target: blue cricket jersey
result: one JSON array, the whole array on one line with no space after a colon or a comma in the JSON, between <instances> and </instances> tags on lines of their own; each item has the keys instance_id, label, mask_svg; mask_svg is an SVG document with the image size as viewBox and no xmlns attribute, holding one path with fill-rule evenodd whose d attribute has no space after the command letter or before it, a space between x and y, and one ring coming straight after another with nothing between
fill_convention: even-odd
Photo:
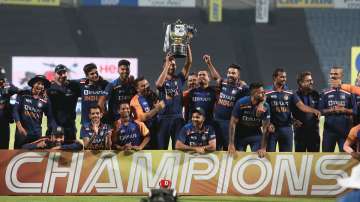
<instances>
[{"instance_id":1,"label":"blue cricket jersey","mask_svg":"<svg viewBox=\"0 0 360 202\"><path fill-rule=\"evenodd\" d=\"M230 120L231 116L232 110L237 100L245 96L249 96L249 90L248 86L241 86L237 84L233 85L232 85L225 81L222 81L219 87L220 87L220 93L218 97L218 99L215 105L214 114L215 118L217 119L226 120Z\"/></svg>"},{"instance_id":2,"label":"blue cricket jersey","mask_svg":"<svg viewBox=\"0 0 360 202\"><path fill-rule=\"evenodd\" d=\"M183 97L183 93L182 93L185 81L186 80L184 74L180 72L170 80L165 80L165 81L162 87L158 88L159 94L159 98L160 100L164 100L165 104L165 108L160 111L159 113L159 117L160 119L167 118L180 118L182 117Z\"/></svg>"},{"instance_id":3,"label":"blue cricket jersey","mask_svg":"<svg viewBox=\"0 0 360 202\"><path fill-rule=\"evenodd\" d=\"M189 93L189 112L188 116L190 121L193 112L195 108L199 107L203 109L206 113L205 121L209 121L213 120L213 113L214 107L216 100L216 91L214 87L209 86L205 88L199 87L192 89Z\"/></svg>"},{"instance_id":4,"label":"blue cricket jersey","mask_svg":"<svg viewBox=\"0 0 360 202\"><path fill-rule=\"evenodd\" d=\"M93 129L92 123L90 122L86 122L88 123L83 124L80 132L80 136L83 138L90 138L88 139L92 141L89 143L93 146L91 147L94 148L101 150L102 149L106 149L106 137L110 135L112 131L109 125L101 123L97 134Z\"/></svg>"},{"instance_id":5,"label":"blue cricket jersey","mask_svg":"<svg viewBox=\"0 0 360 202\"><path fill-rule=\"evenodd\" d=\"M324 89L320 95L320 100L319 107L321 111L333 108L337 106L341 106L346 108L349 109L353 109L353 102L351 93L345 91L338 88L334 89ZM333 131L333 132L337 133L342 136L346 136L348 131L352 125L352 121L351 116L344 114L327 114L329 115L325 115L325 118L324 129Z\"/></svg>"},{"instance_id":6,"label":"blue cricket jersey","mask_svg":"<svg viewBox=\"0 0 360 202\"><path fill-rule=\"evenodd\" d=\"M278 127L291 126L292 124L292 116L291 112L296 106L296 104L301 100L290 90L277 91L273 90L267 91L266 94L266 101L269 105L270 109L271 121L271 123Z\"/></svg>"},{"instance_id":7,"label":"blue cricket jersey","mask_svg":"<svg viewBox=\"0 0 360 202\"><path fill-rule=\"evenodd\" d=\"M31 137L35 137L37 138L42 136L42 119L44 113L47 116L48 120L48 125L55 126L55 122L53 120L51 108L51 103L49 99L45 97L43 98L34 98L30 92L23 92L17 96L16 102L14 106L13 115L15 121L20 121L23 126L27 132L27 136Z\"/></svg>"},{"instance_id":8,"label":"blue cricket jersey","mask_svg":"<svg viewBox=\"0 0 360 202\"><path fill-rule=\"evenodd\" d=\"M193 124L194 123L189 123L182 127L182 128L177 136L177 140L181 141L184 144L190 146L205 146L209 145L209 141L217 138L216 137L216 136L213 128L209 125L203 125L203 127L199 130L197 130Z\"/></svg>"},{"instance_id":9,"label":"blue cricket jersey","mask_svg":"<svg viewBox=\"0 0 360 202\"><path fill-rule=\"evenodd\" d=\"M127 82L125 83L120 80L120 78L118 78L109 83L106 87L105 90L107 92L108 104L109 111L111 116L115 116L116 117L111 117L116 120L118 115L118 112L119 104L125 102L130 103L131 98L136 94L135 86L134 86L133 82Z\"/></svg>"},{"instance_id":10,"label":"blue cricket jersey","mask_svg":"<svg viewBox=\"0 0 360 202\"><path fill-rule=\"evenodd\" d=\"M140 122L135 120L131 120L126 124L124 124L120 123L120 124L115 132L115 134L117 138L117 142L113 143L118 145L123 146L127 144L131 144L133 146L139 146L142 142L145 136L149 135L149 131L148 129L143 122Z\"/></svg>"},{"instance_id":11,"label":"blue cricket jersey","mask_svg":"<svg viewBox=\"0 0 360 202\"><path fill-rule=\"evenodd\" d=\"M262 122L270 120L270 109L269 105L265 102L263 107L267 110L265 112L260 115L262 116L257 117L256 114L257 105L252 104L251 102L251 98L250 96L246 96L237 101L232 111L232 116L239 119L237 126L237 133L239 137L260 136L262 135L261 126L262 128Z\"/></svg>"},{"instance_id":12,"label":"blue cricket jersey","mask_svg":"<svg viewBox=\"0 0 360 202\"><path fill-rule=\"evenodd\" d=\"M90 122L89 115L89 110L91 106L97 105L100 96L106 96L109 94L105 90L106 87L109 82L100 78L98 82L94 84L89 84L89 81L86 79L82 79L79 81L81 98L81 122L82 124L88 122Z\"/></svg>"}]
</instances>

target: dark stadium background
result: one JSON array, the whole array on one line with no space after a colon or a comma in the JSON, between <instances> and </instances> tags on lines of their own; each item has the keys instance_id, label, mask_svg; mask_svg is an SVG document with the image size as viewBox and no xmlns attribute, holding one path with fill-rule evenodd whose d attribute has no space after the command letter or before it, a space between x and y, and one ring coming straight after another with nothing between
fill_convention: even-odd
<instances>
[{"instance_id":1,"label":"dark stadium background","mask_svg":"<svg viewBox=\"0 0 360 202\"><path fill-rule=\"evenodd\" d=\"M138 58L139 75L145 76L153 86L161 71L164 53L162 51L165 29L165 24L174 22L180 18L186 23L194 24L198 31L192 43L193 55L193 63L191 72L206 68L201 56L206 53L211 55L215 65L221 74L225 76L226 66L232 63L240 64L242 68L242 79L249 83L255 81L262 81L267 85L271 84L271 75L273 70L278 67L282 67L288 72L288 83L290 88L296 88L296 74L304 70L310 70L313 74L315 86L318 90L327 87L328 72L331 66L336 65L345 66L345 82L350 82L350 68L351 46L360 46L360 11L356 9L299 8L295 9L287 8L277 9L274 5L275 0L271 4L269 23L265 24L255 24L255 0L223 0L222 23L212 23L208 21L207 0L197 0L195 8L140 7L128 6L81 6L81 0L61 0L61 7L21 6L0 5L0 65L6 68L8 77L11 81L11 56L55 56L78 57L133 57ZM101 197L0 197L1 201L100 201L139 201L136 197ZM189 197L185 201L315 201L333 201L333 199L302 199L298 198L288 199L271 197L263 198L242 197L241 199L233 197L216 197L212 200L208 197ZM183 62L179 60L178 64L179 70Z\"/></svg>"}]
</instances>

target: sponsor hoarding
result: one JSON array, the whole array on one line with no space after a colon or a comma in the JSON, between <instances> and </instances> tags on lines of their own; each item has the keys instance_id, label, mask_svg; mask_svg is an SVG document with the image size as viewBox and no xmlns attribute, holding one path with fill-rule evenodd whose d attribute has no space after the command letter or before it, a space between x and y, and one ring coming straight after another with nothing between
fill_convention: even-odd
<instances>
[{"instance_id":1,"label":"sponsor hoarding","mask_svg":"<svg viewBox=\"0 0 360 202\"><path fill-rule=\"evenodd\" d=\"M195 7L196 3L195 4L195 0L138 0L138 6L143 7Z\"/></svg>"},{"instance_id":2,"label":"sponsor hoarding","mask_svg":"<svg viewBox=\"0 0 360 202\"><path fill-rule=\"evenodd\" d=\"M69 76L70 79L79 79L85 77L83 70L84 65L90 63L94 63L97 65L99 74L105 79L110 81L114 79L118 78L118 69L117 65L119 60L126 59L130 61L130 74L137 78L138 70L138 58L108 58L86 57L19 57L15 56L17 57L12 57L12 81L14 85L19 87L23 87L27 86L27 81L37 74L41 74L46 76L49 80L53 80L54 76L54 70L55 66L59 64L63 64L70 69Z\"/></svg>"},{"instance_id":3,"label":"sponsor hoarding","mask_svg":"<svg viewBox=\"0 0 360 202\"><path fill-rule=\"evenodd\" d=\"M344 9L342 8L351 9L360 9L360 0L334 0L335 9L336 8L337 8Z\"/></svg>"},{"instance_id":4,"label":"sponsor hoarding","mask_svg":"<svg viewBox=\"0 0 360 202\"><path fill-rule=\"evenodd\" d=\"M81 6L138 6L138 0L81 0L80 3Z\"/></svg>"},{"instance_id":5,"label":"sponsor hoarding","mask_svg":"<svg viewBox=\"0 0 360 202\"><path fill-rule=\"evenodd\" d=\"M334 8L334 0L315 0L317 1L311 0L277 0L276 3L276 7L279 8Z\"/></svg>"},{"instance_id":6,"label":"sponsor hoarding","mask_svg":"<svg viewBox=\"0 0 360 202\"><path fill-rule=\"evenodd\" d=\"M256 10L255 15L256 23L268 23L269 21L269 17L270 1L268 0L256 0Z\"/></svg>"},{"instance_id":7,"label":"sponsor hoarding","mask_svg":"<svg viewBox=\"0 0 360 202\"><path fill-rule=\"evenodd\" d=\"M0 4L20 5L40 6L59 6L60 4L60 0L0 0Z\"/></svg>"},{"instance_id":8,"label":"sponsor hoarding","mask_svg":"<svg viewBox=\"0 0 360 202\"><path fill-rule=\"evenodd\" d=\"M222 20L222 0L210 0L209 3L209 22L221 22Z\"/></svg>"},{"instance_id":9,"label":"sponsor hoarding","mask_svg":"<svg viewBox=\"0 0 360 202\"><path fill-rule=\"evenodd\" d=\"M48 151L1 150L0 171L0 195L135 195L145 195L150 189L159 187L159 179L168 179L172 181L172 187L181 195L244 195L273 196L310 196L335 197L345 192L346 188L338 185L337 179L348 180L352 168L358 165L358 161L352 159L350 155L343 153L269 153L265 158L259 159L255 153L238 153L234 156L230 156L227 152L216 152L201 155L176 151L148 151L134 152L100 151L64 152Z\"/></svg>"}]
</instances>

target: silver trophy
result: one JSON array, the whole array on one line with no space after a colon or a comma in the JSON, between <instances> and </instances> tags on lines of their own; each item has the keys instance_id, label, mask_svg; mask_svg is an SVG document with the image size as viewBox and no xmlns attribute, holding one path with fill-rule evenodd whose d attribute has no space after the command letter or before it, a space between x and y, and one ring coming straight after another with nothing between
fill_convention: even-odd
<instances>
[{"instance_id":1,"label":"silver trophy","mask_svg":"<svg viewBox=\"0 0 360 202\"><path fill-rule=\"evenodd\" d=\"M170 24L167 25L167 27L165 35L164 46L163 50L165 53L169 52L176 58L182 58L187 56L187 43L188 45L196 32L196 30L193 25L188 25L184 23L179 19L174 23Z\"/></svg>"}]
</instances>

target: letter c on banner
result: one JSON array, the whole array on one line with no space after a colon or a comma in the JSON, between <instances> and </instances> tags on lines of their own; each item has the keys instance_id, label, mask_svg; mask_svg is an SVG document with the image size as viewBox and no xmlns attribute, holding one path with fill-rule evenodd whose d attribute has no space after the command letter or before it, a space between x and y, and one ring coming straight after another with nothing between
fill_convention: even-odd
<instances>
[{"instance_id":1,"label":"letter c on banner","mask_svg":"<svg viewBox=\"0 0 360 202\"><path fill-rule=\"evenodd\" d=\"M270 162L266 159L265 158L261 159L256 156L258 155L249 155L238 161L234 167L232 174L232 181L233 185L238 192L245 194L255 194L261 191L267 186L271 179L272 175L272 167ZM256 182L252 184L248 184L244 179L245 169L251 165L255 165L259 167L260 169L260 174L259 178Z\"/></svg>"},{"instance_id":2,"label":"letter c on banner","mask_svg":"<svg viewBox=\"0 0 360 202\"><path fill-rule=\"evenodd\" d=\"M21 166L26 163L38 163L42 161L44 157L47 153L45 152L26 152L18 155L13 158L9 163L6 170L5 179L6 185L9 189L10 190L15 193L40 193L41 191L42 183L20 182L17 177L18 171L20 167Z\"/></svg>"}]
</instances>

